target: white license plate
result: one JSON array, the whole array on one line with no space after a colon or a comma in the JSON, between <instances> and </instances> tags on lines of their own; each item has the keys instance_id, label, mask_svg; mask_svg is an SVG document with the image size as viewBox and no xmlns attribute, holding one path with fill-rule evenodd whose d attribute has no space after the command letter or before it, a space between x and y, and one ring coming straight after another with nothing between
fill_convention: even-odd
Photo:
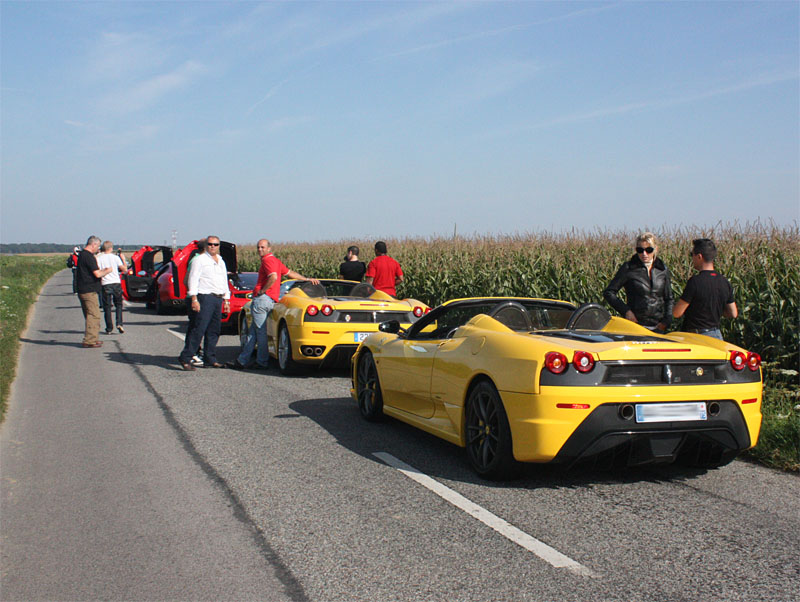
<instances>
[{"instance_id":1,"label":"white license plate","mask_svg":"<svg viewBox=\"0 0 800 602\"><path fill-rule=\"evenodd\" d=\"M635 404L636 423L662 422L707 420L706 405L704 402L689 402L687 403L666 403L644 404Z\"/></svg>"},{"instance_id":2,"label":"white license plate","mask_svg":"<svg viewBox=\"0 0 800 602\"><path fill-rule=\"evenodd\" d=\"M370 335L374 333L368 332L357 332L355 333L354 334L354 338L355 342L360 342L367 338Z\"/></svg>"}]
</instances>

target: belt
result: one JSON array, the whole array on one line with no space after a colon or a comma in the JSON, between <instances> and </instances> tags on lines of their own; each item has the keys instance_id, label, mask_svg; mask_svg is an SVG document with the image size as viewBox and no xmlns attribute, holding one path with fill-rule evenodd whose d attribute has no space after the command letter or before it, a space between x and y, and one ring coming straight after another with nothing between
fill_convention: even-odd
<instances>
[{"instance_id":1,"label":"belt","mask_svg":"<svg viewBox=\"0 0 800 602\"><path fill-rule=\"evenodd\" d=\"M697 333L698 334L702 334L713 331L718 330L718 327L711 327L713 328L695 329L689 330L689 332Z\"/></svg>"},{"instance_id":2,"label":"belt","mask_svg":"<svg viewBox=\"0 0 800 602\"><path fill-rule=\"evenodd\" d=\"M207 296L213 296L219 298L224 298L224 294L212 293L198 293L198 296L202 295Z\"/></svg>"}]
</instances>

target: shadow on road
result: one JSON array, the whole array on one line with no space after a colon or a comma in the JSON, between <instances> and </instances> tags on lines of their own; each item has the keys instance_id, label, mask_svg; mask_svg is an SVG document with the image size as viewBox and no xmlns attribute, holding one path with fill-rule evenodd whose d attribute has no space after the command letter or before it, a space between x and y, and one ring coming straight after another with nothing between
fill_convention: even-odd
<instances>
[{"instance_id":1,"label":"shadow on road","mask_svg":"<svg viewBox=\"0 0 800 602\"><path fill-rule=\"evenodd\" d=\"M690 469L673 465L647 468L631 468L615 470L596 470L584 468L567 469L563 466L530 464L524 465L520 476L517 480L492 482L480 478L472 470L468 463L465 450L404 423L388 417L377 423L369 423L362 418L355 401L348 397L299 400L288 405L291 409L312 420L335 437L343 447L371 461L383 463L372 454L379 451L386 452L411 465L425 474L448 480L493 487L527 489L549 489L582 488L596 484L650 482L667 482L689 480L707 471L700 469ZM293 415L280 415L275 418L289 418Z\"/></svg>"}]
</instances>

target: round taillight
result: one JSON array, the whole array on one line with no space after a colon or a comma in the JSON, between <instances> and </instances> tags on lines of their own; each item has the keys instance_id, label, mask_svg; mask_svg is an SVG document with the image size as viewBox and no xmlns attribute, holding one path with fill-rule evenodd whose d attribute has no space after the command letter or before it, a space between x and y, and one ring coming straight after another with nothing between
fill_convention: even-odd
<instances>
[{"instance_id":1,"label":"round taillight","mask_svg":"<svg viewBox=\"0 0 800 602\"><path fill-rule=\"evenodd\" d=\"M425 314L427 314L432 310L430 309L432 308L428 307L426 308L425 309L423 313Z\"/></svg>"},{"instance_id":2,"label":"round taillight","mask_svg":"<svg viewBox=\"0 0 800 602\"><path fill-rule=\"evenodd\" d=\"M306 313L310 316L314 316L318 314L319 313L319 309L317 306L313 305L309 305L306 310Z\"/></svg>"},{"instance_id":3,"label":"round taillight","mask_svg":"<svg viewBox=\"0 0 800 602\"><path fill-rule=\"evenodd\" d=\"M754 352L748 352L746 361L748 368L752 371L756 371L760 366L762 361L760 355Z\"/></svg>"},{"instance_id":4,"label":"round taillight","mask_svg":"<svg viewBox=\"0 0 800 602\"><path fill-rule=\"evenodd\" d=\"M556 374L563 373L566 369L568 364L566 356L559 352L548 352L545 357L545 366L551 373Z\"/></svg>"},{"instance_id":5,"label":"round taillight","mask_svg":"<svg viewBox=\"0 0 800 602\"><path fill-rule=\"evenodd\" d=\"M333 308L329 305L326 304L321 307L321 313L326 316L330 316L333 312Z\"/></svg>"},{"instance_id":6,"label":"round taillight","mask_svg":"<svg viewBox=\"0 0 800 602\"><path fill-rule=\"evenodd\" d=\"M734 370L739 371L743 370L747 361L746 357L744 353L739 351L731 351L730 361L732 366Z\"/></svg>"},{"instance_id":7,"label":"round taillight","mask_svg":"<svg viewBox=\"0 0 800 602\"><path fill-rule=\"evenodd\" d=\"M583 373L587 373L591 371L595 364L594 358L589 352L581 351L576 351L573 358L572 364L577 371Z\"/></svg>"},{"instance_id":8,"label":"round taillight","mask_svg":"<svg viewBox=\"0 0 800 602\"><path fill-rule=\"evenodd\" d=\"M422 307L417 306L413 308L413 315L418 318L422 316L423 315L423 311Z\"/></svg>"}]
</instances>

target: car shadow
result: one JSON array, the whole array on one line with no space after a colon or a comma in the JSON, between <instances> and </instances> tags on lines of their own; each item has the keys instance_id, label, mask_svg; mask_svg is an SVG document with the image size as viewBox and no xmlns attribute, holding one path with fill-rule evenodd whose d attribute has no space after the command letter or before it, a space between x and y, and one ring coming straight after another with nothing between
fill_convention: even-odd
<instances>
[{"instance_id":1,"label":"car shadow","mask_svg":"<svg viewBox=\"0 0 800 602\"><path fill-rule=\"evenodd\" d=\"M581 488L598 484L653 482L672 482L692 479L705 473L705 469L693 469L672 465L645 468L599 469L578 466L569 469L562 465L523 464L518 478L507 481L488 481L478 476L469 465L464 449L390 417L385 417L379 422L367 422L361 416L355 401L348 397L299 400L290 404L289 408L312 420L336 438L337 442L347 449L371 461L383 464L385 463L374 455L378 451L388 453L425 474L443 479L492 487L526 489L560 489ZM281 415L275 417L286 418L292 415Z\"/></svg>"}]
</instances>

